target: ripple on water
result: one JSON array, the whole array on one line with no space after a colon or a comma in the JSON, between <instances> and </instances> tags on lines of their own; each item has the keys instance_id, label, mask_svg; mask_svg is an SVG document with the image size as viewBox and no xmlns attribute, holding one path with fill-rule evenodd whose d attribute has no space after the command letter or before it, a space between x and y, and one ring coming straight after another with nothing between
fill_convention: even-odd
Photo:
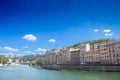
<instances>
[{"instance_id":1,"label":"ripple on water","mask_svg":"<svg viewBox=\"0 0 120 80\"><path fill-rule=\"evenodd\" d=\"M51 70L39 69L27 66L28 65L19 65L15 66L10 66L0 67L0 80L120 80L120 72L116 73L115 73L109 72L111 73L105 72L95 72L79 71L67 71L69 70L59 71Z\"/></svg>"}]
</instances>

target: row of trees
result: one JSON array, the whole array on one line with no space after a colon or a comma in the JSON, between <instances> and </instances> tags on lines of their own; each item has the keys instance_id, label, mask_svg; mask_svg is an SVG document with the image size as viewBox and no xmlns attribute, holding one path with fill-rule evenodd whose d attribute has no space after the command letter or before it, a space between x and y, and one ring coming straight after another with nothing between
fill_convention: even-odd
<instances>
[{"instance_id":1,"label":"row of trees","mask_svg":"<svg viewBox=\"0 0 120 80\"><path fill-rule=\"evenodd\" d=\"M2 55L0 55L0 64L7 64L9 60L8 58Z\"/></svg>"}]
</instances>

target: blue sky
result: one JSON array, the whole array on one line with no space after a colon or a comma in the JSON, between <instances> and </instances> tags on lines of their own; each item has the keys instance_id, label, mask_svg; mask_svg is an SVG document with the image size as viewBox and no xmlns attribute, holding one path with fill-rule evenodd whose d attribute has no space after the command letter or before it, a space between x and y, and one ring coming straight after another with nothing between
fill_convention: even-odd
<instances>
[{"instance_id":1,"label":"blue sky","mask_svg":"<svg viewBox=\"0 0 120 80\"><path fill-rule=\"evenodd\" d=\"M120 0L0 0L0 54L23 54L38 53L42 53L47 50L49 50L53 48L61 48L64 46L68 46L82 41L91 40L109 37L110 38L115 38L119 39L120 37L120 32L119 34L120 28Z\"/></svg>"}]
</instances>

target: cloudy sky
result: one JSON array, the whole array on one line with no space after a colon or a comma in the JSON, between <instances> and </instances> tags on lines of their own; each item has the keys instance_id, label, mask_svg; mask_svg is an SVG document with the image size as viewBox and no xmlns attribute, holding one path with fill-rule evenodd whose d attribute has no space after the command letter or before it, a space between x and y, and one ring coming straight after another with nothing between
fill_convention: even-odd
<instances>
[{"instance_id":1,"label":"cloudy sky","mask_svg":"<svg viewBox=\"0 0 120 80\"><path fill-rule=\"evenodd\" d=\"M49 50L53 48L62 48L63 46L67 46L75 44L75 43L87 40L91 40L109 37L110 38L116 38L120 39L120 0L0 0L0 54L24 54L39 53L43 53L47 50Z\"/></svg>"}]
</instances>

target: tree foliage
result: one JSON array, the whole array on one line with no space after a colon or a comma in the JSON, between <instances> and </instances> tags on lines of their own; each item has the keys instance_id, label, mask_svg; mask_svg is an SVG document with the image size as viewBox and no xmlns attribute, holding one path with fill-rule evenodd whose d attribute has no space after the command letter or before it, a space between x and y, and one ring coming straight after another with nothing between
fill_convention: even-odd
<instances>
[{"instance_id":1,"label":"tree foliage","mask_svg":"<svg viewBox=\"0 0 120 80\"><path fill-rule=\"evenodd\" d=\"M33 66L37 66L42 67L44 64L44 58L40 57L34 60L36 62L32 62L31 65Z\"/></svg>"},{"instance_id":2,"label":"tree foliage","mask_svg":"<svg viewBox=\"0 0 120 80\"><path fill-rule=\"evenodd\" d=\"M9 61L7 57L3 56L0 56L0 63L3 64L7 64L8 60Z\"/></svg>"},{"instance_id":3,"label":"tree foliage","mask_svg":"<svg viewBox=\"0 0 120 80\"><path fill-rule=\"evenodd\" d=\"M41 66L43 66L44 59L40 57L37 61L36 64L36 65Z\"/></svg>"},{"instance_id":4,"label":"tree foliage","mask_svg":"<svg viewBox=\"0 0 120 80\"><path fill-rule=\"evenodd\" d=\"M54 48L51 50L54 51L58 49Z\"/></svg>"}]
</instances>

